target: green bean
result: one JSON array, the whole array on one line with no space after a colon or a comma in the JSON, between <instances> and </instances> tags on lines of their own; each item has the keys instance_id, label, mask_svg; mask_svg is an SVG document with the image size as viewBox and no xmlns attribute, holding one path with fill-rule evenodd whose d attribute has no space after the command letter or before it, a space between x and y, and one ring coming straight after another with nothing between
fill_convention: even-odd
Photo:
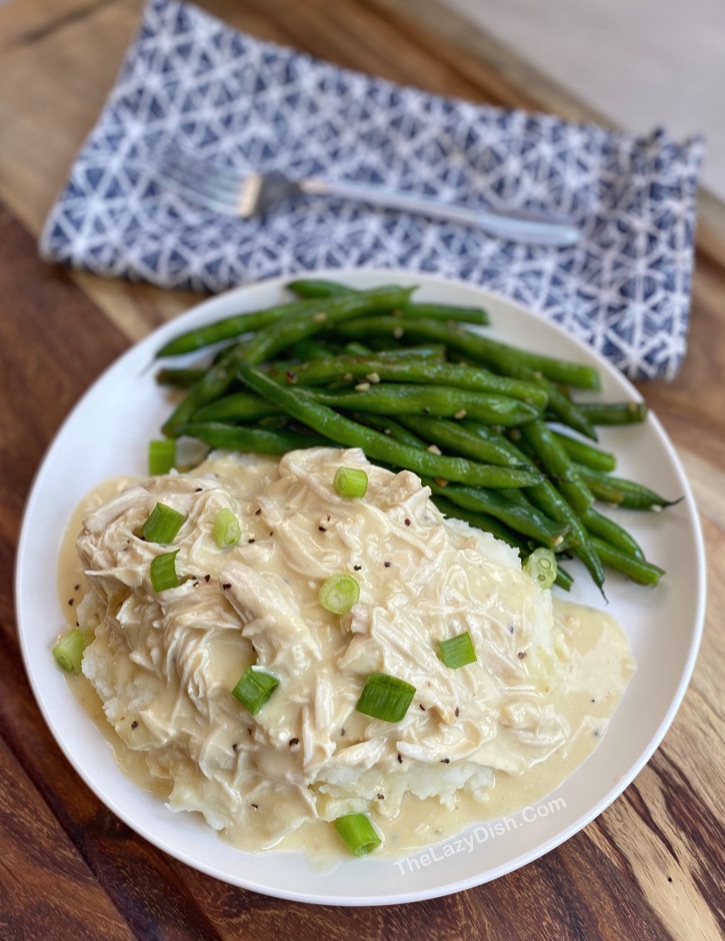
<instances>
[{"instance_id":1,"label":"green bean","mask_svg":"<svg viewBox=\"0 0 725 941\"><path fill-rule=\"evenodd\" d=\"M623 508L637 510L658 510L678 504L683 498L668 500L644 485L628 479L601 473L579 465L578 469L582 478L598 498L617 505Z\"/></svg>"},{"instance_id":2,"label":"green bean","mask_svg":"<svg viewBox=\"0 0 725 941\"><path fill-rule=\"evenodd\" d=\"M331 442L323 437L312 434L295 433L281 430L275 431L259 428L238 426L217 422L190 422L180 426L179 434L199 439L214 448L229 450L267 454L283 454L292 450L320 446L331 446Z\"/></svg>"},{"instance_id":3,"label":"green bean","mask_svg":"<svg viewBox=\"0 0 725 941\"><path fill-rule=\"evenodd\" d=\"M406 303L412 290L393 287L382 287L370 291L349 293L330 299L323 305L316 299L304 300L268 308L264 310L236 315L190 331L175 338L158 351L157 357L183 354L264 328L269 328L277 324L294 322L299 318L319 315L321 319L327 319L333 311L344 309L357 310L359 314L396 309Z\"/></svg>"},{"instance_id":4,"label":"green bean","mask_svg":"<svg viewBox=\"0 0 725 941\"><path fill-rule=\"evenodd\" d=\"M527 488L521 493L506 490L504 496L518 500L527 499L551 519L557 521L568 528L566 544L582 560L598 588L603 590L604 574L601 561L593 547L589 534L575 511L550 480L545 480L532 488ZM527 452L509 442L512 453L522 460L531 460ZM522 444L528 447L528 443L524 440Z\"/></svg>"},{"instance_id":5,"label":"green bean","mask_svg":"<svg viewBox=\"0 0 725 941\"><path fill-rule=\"evenodd\" d=\"M432 321L413 321L406 323L404 331L398 319L389 317L369 317L338 328L344 337L356 332L365 331L386 333L407 332L419 339L443 341L449 347L463 353L466 358L482 361L512 378L536 384L546 391L549 398L549 410L561 421L588 437L597 440L596 430L575 404L537 371L512 357L499 353L495 363L477 354L476 341L480 339L479 335Z\"/></svg>"},{"instance_id":6,"label":"green bean","mask_svg":"<svg viewBox=\"0 0 725 941\"><path fill-rule=\"evenodd\" d=\"M373 350L359 342L353 341L346 344L343 348L343 355L348 356L368 356L373 355Z\"/></svg>"},{"instance_id":7,"label":"green bean","mask_svg":"<svg viewBox=\"0 0 725 941\"><path fill-rule=\"evenodd\" d=\"M593 545L593 541L576 513L550 481L545 481L524 491L526 497L546 515L569 528L567 544L585 565L596 585L602 592L604 581L604 573L601 561Z\"/></svg>"},{"instance_id":8,"label":"green bean","mask_svg":"<svg viewBox=\"0 0 725 941\"><path fill-rule=\"evenodd\" d=\"M166 368L158 370L155 376L156 382L160 385L167 385L182 389L188 389L203 378L207 370L206 369L184 368Z\"/></svg>"},{"instance_id":9,"label":"green bean","mask_svg":"<svg viewBox=\"0 0 725 941\"><path fill-rule=\"evenodd\" d=\"M262 310L239 314L187 332L176 337L156 352L157 358L185 354L216 343L232 339L283 320L314 312L320 309L319 301L311 300L304 300L276 306Z\"/></svg>"},{"instance_id":10,"label":"green bean","mask_svg":"<svg viewBox=\"0 0 725 941\"><path fill-rule=\"evenodd\" d=\"M510 467L531 466L527 463L523 463L512 455L510 449L504 447L492 436L488 438L478 432L478 428L485 427L465 421L461 422L424 416L400 415L400 423L429 442L476 461Z\"/></svg>"},{"instance_id":11,"label":"green bean","mask_svg":"<svg viewBox=\"0 0 725 941\"><path fill-rule=\"evenodd\" d=\"M643 585L656 585L665 573L663 569L645 560L636 558L611 545L598 537L592 536L592 543L594 548L604 564L628 577L632 580Z\"/></svg>"},{"instance_id":12,"label":"green bean","mask_svg":"<svg viewBox=\"0 0 725 941\"><path fill-rule=\"evenodd\" d=\"M529 422L541 413L521 400L485 393L476 393L444 386L435 387L401 384L364 384L368 388L352 391L331 392L315 389L304 390L309 399L323 405L333 406L347 410L370 411L379 414L423 414L441 417L469 416L478 421L505 426L516 425Z\"/></svg>"},{"instance_id":13,"label":"green bean","mask_svg":"<svg viewBox=\"0 0 725 941\"><path fill-rule=\"evenodd\" d=\"M191 419L198 409L224 394L236 375L237 368L244 363L256 365L306 338L313 336L325 327L355 316L360 310L385 309L408 300L410 290L395 288L383 288L378 290L330 301L325 312L316 311L291 322L277 323L256 332L250 339L229 348L212 366L200 381L190 388L187 394L162 427L163 433L170 437L178 437L178 427Z\"/></svg>"},{"instance_id":14,"label":"green bean","mask_svg":"<svg viewBox=\"0 0 725 941\"><path fill-rule=\"evenodd\" d=\"M303 298L326 298L351 293L353 293L355 289L334 281L325 279L297 279L287 284L287 288L294 293Z\"/></svg>"},{"instance_id":15,"label":"green bean","mask_svg":"<svg viewBox=\"0 0 725 941\"><path fill-rule=\"evenodd\" d=\"M329 345L312 338L306 338L294 345L288 352L293 358L302 360L335 358L338 354L336 350Z\"/></svg>"},{"instance_id":16,"label":"green bean","mask_svg":"<svg viewBox=\"0 0 725 941\"><path fill-rule=\"evenodd\" d=\"M345 418L326 406L315 402L306 390L285 388L251 366L241 365L238 373L243 382L260 395L287 411L291 416L324 436L345 446L362 448L369 458L412 470L419 474L495 488L529 486L541 477L534 471L524 471L480 464L461 458L445 457L403 445L376 431Z\"/></svg>"},{"instance_id":17,"label":"green bean","mask_svg":"<svg viewBox=\"0 0 725 941\"><path fill-rule=\"evenodd\" d=\"M486 311L479 307L467 307L436 303L410 301L401 307L397 313L404 318L418 318L456 322L464 322L479 325L488 325L491 321ZM346 293L355 293L355 290L337 282L320 279L302 279L289 283L288 288L303 298L321 298L338 297Z\"/></svg>"},{"instance_id":18,"label":"green bean","mask_svg":"<svg viewBox=\"0 0 725 941\"><path fill-rule=\"evenodd\" d=\"M495 491L453 484L443 487L434 480L423 480L436 496L442 496L464 509L477 513L485 513L499 520L517 532L530 537L552 549L559 549L563 544L569 528L556 523L525 501L521 503L511 500L508 496Z\"/></svg>"},{"instance_id":19,"label":"green bean","mask_svg":"<svg viewBox=\"0 0 725 941\"><path fill-rule=\"evenodd\" d=\"M643 402L630 401L619 403L578 403L579 407L593 425L623 425L644 422L648 413L647 405Z\"/></svg>"},{"instance_id":20,"label":"green bean","mask_svg":"<svg viewBox=\"0 0 725 941\"><path fill-rule=\"evenodd\" d=\"M541 464L570 505L579 516L585 513L594 501L594 497L580 476L568 455L551 430L540 419L528 423L521 428L521 434L533 450Z\"/></svg>"},{"instance_id":21,"label":"green bean","mask_svg":"<svg viewBox=\"0 0 725 941\"><path fill-rule=\"evenodd\" d=\"M381 379L384 373L394 376L421 375L427 383L430 370L436 370L442 363L442 347L423 346L388 352L384 351L374 352L360 344L348 344L344 353L334 357L314 359L299 363L291 361L273 361L266 370L268 375L275 379L284 379L290 384L316 385L326 383L336 378L349 376L348 383L356 377L363 377L376 372ZM348 352L348 347L352 348L353 352ZM362 352L356 353L357 348Z\"/></svg>"},{"instance_id":22,"label":"green bean","mask_svg":"<svg viewBox=\"0 0 725 941\"><path fill-rule=\"evenodd\" d=\"M601 387L597 370L591 366L554 358L516 348L459 326L453 326L430 319L419 319L403 320L399 318L382 315L374 317L366 317L347 325L341 332L348 337L352 331L358 337L366 332L391 334L398 339L405 335L443 342L448 346L507 374L516 376L518 367L526 367L527 375L520 378L529 378L534 372L554 382L596 391Z\"/></svg>"},{"instance_id":23,"label":"green bean","mask_svg":"<svg viewBox=\"0 0 725 941\"><path fill-rule=\"evenodd\" d=\"M217 399L195 412L192 419L193 423L204 422L238 422L253 421L269 415L279 414L280 410L261 397L245 392L239 392Z\"/></svg>"},{"instance_id":24,"label":"green bean","mask_svg":"<svg viewBox=\"0 0 725 941\"><path fill-rule=\"evenodd\" d=\"M554 437L564 448L569 457L578 464L597 470L608 472L615 469L616 461L614 454L604 451L585 442L580 441L569 436L558 432L554 432Z\"/></svg>"},{"instance_id":25,"label":"green bean","mask_svg":"<svg viewBox=\"0 0 725 941\"><path fill-rule=\"evenodd\" d=\"M644 560L644 554L635 539L621 526L609 518L597 511L594 507L590 507L582 516L582 521L590 535L604 540L614 547L640 560Z\"/></svg>"},{"instance_id":26,"label":"green bean","mask_svg":"<svg viewBox=\"0 0 725 941\"><path fill-rule=\"evenodd\" d=\"M591 469L580 465L579 469L582 478L596 499L617 506L621 506L625 498L624 493L607 480L606 474L596 478Z\"/></svg>"},{"instance_id":27,"label":"green bean","mask_svg":"<svg viewBox=\"0 0 725 941\"><path fill-rule=\"evenodd\" d=\"M376 374L382 381L435 383L464 390L504 395L524 401L541 409L547 404L548 396L545 390L533 383L498 376L482 368L460 366L447 363L381 353L368 356L343 356L333 359L306 362L291 370L293 377L292 381L307 385L322 383L337 376L349 374L353 378ZM277 379L279 372L273 367L268 374Z\"/></svg>"},{"instance_id":28,"label":"green bean","mask_svg":"<svg viewBox=\"0 0 725 941\"><path fill-rule=\"evenodd\" d=\"M387 416L380 416L370 413L361 414L352 413L350 418L359 423L371 427L398 442L422 450L427 450L427 443L398 422Z\"/></svg>"}]
</instances>

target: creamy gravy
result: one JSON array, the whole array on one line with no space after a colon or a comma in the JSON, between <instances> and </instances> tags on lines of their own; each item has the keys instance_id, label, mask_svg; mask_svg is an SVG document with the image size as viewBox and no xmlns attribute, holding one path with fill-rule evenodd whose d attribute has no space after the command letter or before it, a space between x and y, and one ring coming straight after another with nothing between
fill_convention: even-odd
<instances>
[{"instance_id":1,"label":"creamy gravy","mask_svg":"<svg viewBox=\"0 0 725 941\"><path fill-rule=\"evenodd\" d=\"M635 667L624 632L613 618L603 612L554 599L555 618L568 649L566 684L553 695L552 703L571 729L567 742L519 776L497 771L495 784L484 802L461 790L453 810L442 806L437 799L406 796L395 818L375 821L384 834L384 842L375 856L398 857L414 849L432 845L478 822L497 819L533 804L554 790L592 751L603 734ZM74 545L84 517L127 486L127 479L103 483L82 501L69 521L59 557L58 591L69 625L76 624L76 606L90 588ZM167 798L170 782L150 776L144 752L129 748L105 717L98 694L86 677L69 677L69 685L109 743L120 766L140 786ZM275 845L275 851L304 850L312 860L327 868L342 857L340 840L329 822L313 819ZM259 850L266 840L265 827L259 829L247 823L242 829L227 828L222 837L247 852Z\"/></svg>"}]
</instances>

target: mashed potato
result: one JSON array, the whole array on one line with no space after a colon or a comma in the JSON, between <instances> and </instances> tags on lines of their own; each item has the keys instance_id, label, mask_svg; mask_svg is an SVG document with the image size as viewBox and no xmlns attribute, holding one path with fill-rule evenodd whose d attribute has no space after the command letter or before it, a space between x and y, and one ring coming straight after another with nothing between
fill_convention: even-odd
<instances>
[{"instance_id":1,"label":"mashed potato","mask_svg":"<svg viewBox=\"0 0 725 941\"><path fill-rule=\"evenodd\" d=\"M369 464L360 450L316 449L288 453L281 460L216 453L191 474L172 474L133 484L87 515L76 544L91 588L78 609L81 625L95 635L83 658L83 672L99 694L105 715L128 748L143 755L148 782L163 786L172 810L199 811L211 826L255 849L269 849L306 824L354 811L368 812L383 832L409 798L434 798L444 815L465 793L484 803L500 774L521 776L566 744L573 731L555 693L567 683L570 653L553 613L551 596L522 571L517 552L487 534L441 517L418 478L410 472L393 473ZM145 541L136 533L159 501L187 517L173 544L180 586L156 593L148 571L153 557L170 549ZM382 672L410 682L417 689L405 718L395 724L363 715L355 707L368 675ZM279 686L254 717L230 693L243 671L254 663L279 679ZM360 583L360 600L341 617L324 610L317 595L325 579L344 572ZM478 660L457 670L446 667L439 657L439 642L468 630ZM369 487L363 500L339 497L331 486L335 471L341 465L366 469ZM214 518L222 508L230 508L241 523L242 538L233 548L217 549L212 533ZM626 659L626 641L617 663Z\"/></svg>"}]
</instances>

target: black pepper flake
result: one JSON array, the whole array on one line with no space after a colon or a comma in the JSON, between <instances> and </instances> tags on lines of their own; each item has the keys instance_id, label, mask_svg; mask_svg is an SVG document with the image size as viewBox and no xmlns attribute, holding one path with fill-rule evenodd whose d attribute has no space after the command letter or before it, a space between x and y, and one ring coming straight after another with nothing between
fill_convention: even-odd
<instances>
[{"instance_id":1,"label":"black pepper flake","mask_svg":"<svg viewBox=\"0 0 725 941\"><path fill-rule=\"evenodd\" d=\"M199 587L200 582L197 580L195 580L193 584L194 589L195 588Z\"/></svg>"},{"instance_id":2,"label":"black pepper flake","mask_svg":"<svg viewBox=\"0 0 725 941\"><path fill-rule=\"evenodd\" d=\"M423 711L426 711L426 707L422 704L419 704L419 709Z\"/></svg>"},{"instance_id":3,"label":"black pepper flake","mask_svg":"<svg viewBox=\"0 0 725 941\"><path fill-rule=\"evenodd\" d=\"M135 720L133 722L132 720L131 727L132 729L136 729L137 728L139 723L137 722L139 721Z\"/></svg>"},{"instance_id":4,"label":"black pepper flake","mask_svg":"<svg viewBox=\"0 0 725 941\"><path fill-rule=\"evenodd\" d=\"M404 522L406 526L410 526L411 525L411 521L409 518L405 518Z\"/></svg>"},{"instance_id":5,"label":"black pepper flake","mask_svg":"<svg viewBox=\"0 0 725 941\"><path fill-rule=\"evenodd\" d=\"M599 737L600 733L601 732L597 729L596 729L593 731L594 737Z\"/></svg>"},{"instance_id":6,"label":"black pepper flake","mask_svg":"<svg viewBox=\"0 0 725 941\"><path fill-rule=\"evenodd\" d=\"M402 764L403 763L403 759L400 753L399 754L398 752L397 757L398 762Z\"/></svg>"},{"instance_id":7,"label":"black pepper flake","mask_svg":"<svg viewBox=\"0 0 725 941\"><path fill-rule=\"evenodd\" d=\"M271 531L269 533L269 537L273 537L274 533L275 532Z\"/></svg>"},{"instance_id":8,"label":"black pepper flake","mask_svg":"<svg viewBox=\"0 0 725 941\"><path fill-rule=\"evenodd\" d=\"M591 703L595 703L596 702L595 698L591 698Z\"/></svg>"},{"instance_id":9,"label":"black pepper flake","mask_svg":"<svg viewBox=\"0 0 725 941\"><path fill-rule=\"evenodd\" d=\"M523 659L526 657L526 652L524 651L519 651L517 657L518 655L518 659L522 660Z\"/></svg>"},{"instance_id":10,"label":"black pepper flake","mask_svg":"<svg viewBox=\"0 0 725 941\"><path fill-rule=\"evenodd\" d=\"M79 625L79 621L77 621L76 620L75 625L77 628L81 625Z\"/></svg>"},{"instance_id":11,"label":"black pepper flake","mask_svg":"<svg viewBox=\"0 0 725 941\"><path fill-rule=\"evenodd\" d=\"M354 571L358 571L361 570L362 566L360 565L353 565Z\"/></svg>"},{"instance_id":12,"label":"black pepper flake","mask_svg":"<svg viewBox=\"0 0 725 941\"><path fill-rule=\"evenodd\" d=\"M387 568L391 567L391 564L393 564L389 561L385 561L383 565Z\"/></svg>"},{"instance_id":13,"label":"black pepper flake","mask_svg":"<svg viewBox=\"0 0 725 941\"><path fill-rule=\"evenodd\" d=\"M196 494L197 493L202 492L202 489L204 488L199 487L195 489Z\"/></svg>"},{"instance_id":14,"label":"black pepper flake","mask_svg":"<svg viewBox=\"0 0 725 941\"><path fill-rule=\"evenodd\" d=\"M229 589L232 587L231 583L224 583L222 586L223 589Z\"/></svg>"},{"instance_id":15,"label":"black pepper flake","mask_svg":"<svg viewBox=\"0 0 725 941\"><path fill-rule=\"evenodd\" d=\"M318 528L319 531L324 533L325 532L327 531L325 527L321 525Z\"/></svg>"},{"instance_id":16,"label":"black pepper flake","mask_svg":"<svg viewBox=\"0 0 725 941\"><path fill-rule=\"evenodd\" d=\"M247 727L248 734L251 736L253 733L253 731L251 727Z\"/></svg>"},{"instance_id":17,"label":"black pepper flake","mask_svg":"<svg viewBox=\"0 0 725 941\"><path fill-rule=\"evenodd\" d=\"M232 749L235 754L237 753L239 745L237 744L239 743L233 743L232 745Z\"/></svg>"},{"instance_id":18,"label":"black pepper flake","mask_svg":"<svg viewBox=\"0 0 725 941\"><path fill-rule=\"evenodd\" d=\"M509 627L509 631L512 635L513 634L515 630L515 627L512 623Z\"/></svg>"},{"instance_id":19,"label":"black pepper flake","mask_svg":"<svg viewBox=\"0 0 725 941\"><path fill-rule=\"evenodd\" d=\"M249 538L248 541L249 544L251 544L255 543L256 540L253 538Z\"/></svg>"},{"instance_id":20,"label":"black pepper flake","mask_svg":"<svg viewBox=\"0 0 725 941\"><path fill-rule=\"evenodd\" d=\"M456 713L454 713L456 717L459 717L460 713L460 711L459 707L456 707L455 712Z\"/></svg>"},{"instance_id":21,"label":"black pepper flake","mask_svg":"<svg viewBox=\"0 0 725 941\"><path fill-rule=\"evenodd\" d=\"M209 582L211 577L210 574L206 574L204 577L205 582L207 583Z\"/></svg>"},{"instance_id":22,"label":"black pepper flake","mask_svg":"<svg viewBox=\"0 0 725 941\"><path fill-rule=\"evenodd\" d=\"M441 763L445 763L446 764L450 763L450 759L448 758L443 758L445 759L441 759Z\"/></svg>"},{"instance_id":23,"label":"black pepper flake","mask_svg":"<svg viewBox=\"0 0 725 941\"><path fill-rule=\"evenodd\" d=\"M68 601L68 605L71 606L73 605L73 598L70 598Z\"/></svg>"},{"instance_id":24,"label":"black pepper flake","mask_svg":"<svg viewBox=\"0 0 725 941\"><path fill-rule=\"evenodd\" d=\"M80 589L80 584L76 584L74 587L74 591L75 589L76 591Z\"/></svg>"},{"instance_id":25,"label":"black pepper flake","mask_svg":"<svg viewBox=\"0 0 725 941\"><path fill-rule=\"evenodd\" d=\"M384 800L384 794L380 793L379 793L376 795L378 800Z\"/></svg>"},{"instance_id":26,"label":"black pepper flake","mask_svg":"<svg viewBox=\"0 0 725 941\"><path fill-rule=\"evenodd\" d=\"M251 807L255 809L255 810L258 809L258 804L252 802Z\"/></svg>"},{"instance_id":27,"label":"black pepper flake","mask_svg":"<svg viewBox=\"0 0 725 941\"><path fill-rule=\"evenodd\" d=\"M328 522L331 521L331 515L329 514L327 514L326 518Z\"/></svg>"},{"instance_id":28,"label":"black pepper flake","mask_svg":"<svg viewBox=\"0 0 725 941\"><path fill-rule=\"evenodd\" d=\"M344 737L346 733L345 728L342 728L340 732L340 736L343 737Z\"/></svg>"},{"instance_id":29,"label":"black pepper flake","mask_svg":"<svg viewBox=\"0 0 725 941\"><path fill-rule=\"evenodd\" d=\"M289 747L293 747L299 744L299 738L295 737L294 737L289 740Z\"/></svg>"},{"instance_id":30,"label":"black pepper flake","mask_svg":"<svg viewBox=\"0 0 725 941\"><path fill-rule=\"evenodd\" d=\"M260 515L261 513L261 508L259 508L255 511L255 515Z\"/></svg>"}]
</instances>

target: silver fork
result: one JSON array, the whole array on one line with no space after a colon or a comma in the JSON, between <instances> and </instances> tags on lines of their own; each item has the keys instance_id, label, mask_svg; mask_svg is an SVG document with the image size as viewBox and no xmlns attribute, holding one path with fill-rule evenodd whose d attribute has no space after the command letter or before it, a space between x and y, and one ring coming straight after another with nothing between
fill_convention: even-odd
<instances>
[{"instance_id":1,"label":"silver fork","mask_svg":"<svg viewBox=\"0 0 725 941\"><path fill-rule=\"evenodd\" d=\"M313 178L293 180L279 172L239 174L232 169L195 157L172 143L160 156L155 168L166 186L188 201L218 213L245 219L270 213L283 201L298 196L330 196L474 226L490 235L521 243L563 247L577 244L582 234L569 218L559 214L514 210L475 210L431 198L417 196L371 185Z\"/></svg>"}]
</instances>

